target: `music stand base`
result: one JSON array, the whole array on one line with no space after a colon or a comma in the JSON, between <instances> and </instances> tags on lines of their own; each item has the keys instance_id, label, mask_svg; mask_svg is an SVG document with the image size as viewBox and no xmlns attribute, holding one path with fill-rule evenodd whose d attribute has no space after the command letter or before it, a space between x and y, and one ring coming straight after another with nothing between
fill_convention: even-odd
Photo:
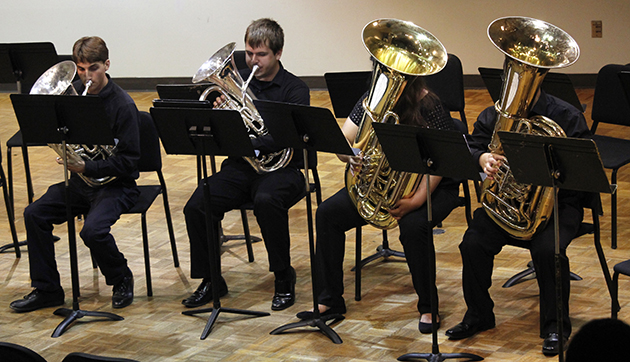
<instances>
[{"instance_id":1,"label":"music stand base","mask_svg":"<svg viewBox=\"0 0 630 362\"><path fill-rule=\"evenodd\" d=\"M8 251L9 249L13 249L15 252L15 245L12 243L8 244L7 244L0 247L0 253L4 253ZM19 242L18 242L17 246L20 247L27 245L27 242L25 241L21 241Z\"/></svg>"},{"instance_id":2,"label":"music stand base","mask_svg":"<svg viewBox=\"0 0 630 362\"><path fill-rule=\"evenodd\" d=\"M183 311L182 314L191 316L197 314L211 312L211 316L209 318L203 331L200 339L203 340L207 338L213 327L220 313L223 312L238 314L249 315L257 317L268 316L271 314L267 312L262 312L236 309L220 307L213 307L211 308L207 308L195 310L187 311Z\"/></svg>"},{"instance_id":3,"label":"music stand base","mask_svg":"<svg viewBox=\"0 0 630 362\"><path fill-rule=\"evenodd\" d=\"M241 234L236 234L238 235L222 235L220 236L221 242L222 243L229 241L236 240L246 240L246 236ZM259 242L263 239L257 236L250 236L250 239L252 243Z\"/></svg>"},{"instance_id":4,"label":"music stand base","mask_svg":"<svg viewBox=\"0 0 630 362\"><path fill-rule=\"evenodd\" d=\"M378 245L376 253L372 255L367 257L360 261L359 266L362 268L367 264L371 262L380 258L386 259L390 257L394 257L405 258L404 252L402 252L383 247L382 245ZM351 271L355 271L356 267L352 267Z\"/></svg>"},{"instance_id":5,"label":"music stand base","mask_svg":"<svg viewBox=\"0 0 630 362\"><path fill-rule=\"evenodd\" d=\"M52 335L53 339L54 338L61 336L69 327L75 320L83 318L85 316L97 317L101 317L109 319L113 321L119 321L124 319L124 318L112 313L106 312L86 311L80 310L76 310L65 308L59 308L52 314L65 317L65 318L57 327L54 331Z\"/></svg>"},{"instance_id":6,"label":"music stand base","mask_svg":"<svg viewBox=\"0 0 630 362\"><path fill-rule=\"evenodd\" d=\"M330 326L326 324L326 321L332 320L331 324L341 321L346 317L340 314L333 314L325 316L320 316L320 318L309 319L298 322L288 324L279 327L270 332L271 335L279 334L285 331L290 329L304 327L308 326L317 328L337 345L343 343L341 339L338 335Z\"/></svg>"},{"instance_id":7,"label":"music stand base","mask_svg":"<svg viewBox=\"0 0 630 362\"><path fill-rule=\"evenodd\" d=\"M9 250L10 249L15 247L16 246L12 243L11 243L0 247L0 253L3 253ZM28 245L26 240L18 242L18 247L20 247ZM57 241L60 240L60 237L53 235L53 241Z\"/></svg>"},{"instance_id":8,"label":"music stand base","mask_svg":"<svg viewBox=\"0 0 630 362\"><path fill-rule=\"evenodd\" d=\"M400 356L397 360L402 361L425 360L431 362L438 362L443 361L447 359L452 359L469 358L465 361L481 361L485 358L472 354L464 353L451 353L447 354L437 353L438 354L430 353L411 353Z\"/></svg>"}]
</instances>

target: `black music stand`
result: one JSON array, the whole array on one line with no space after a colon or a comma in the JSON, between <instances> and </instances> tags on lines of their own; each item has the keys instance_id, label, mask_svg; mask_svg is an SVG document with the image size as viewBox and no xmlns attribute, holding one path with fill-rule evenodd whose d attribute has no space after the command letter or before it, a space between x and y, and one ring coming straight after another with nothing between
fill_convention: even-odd
<instances>
[{"instance_id":1,"label":"black music stand","mask_svg":"<svg viewBox=\"0 0 630 362\"><path fill-rule=\"evenodd\" d=\"M120 316L107 312L80 311L78 297L80 295L74 218L69 201L68 191L67 144L86 144L113 145L114 141L111 129L109 127L110 120L105 110L102 99L96 96L76 97L53 95L32 95L12 94L10 98L25 142L62 144L63 154L65 193L66 210L72 283L73 309L61 308L57 309L53 314L66 317L53 332L52 337L59 337L69 327L72 322L85 316L103 317L113 320L124 320Z\"/></svg>"},{"instance_id":2,"label":"black music stand","mask_svg":"<svg viewBox=\"0 0 630 362\"><path fill-rule=\"evenodd\" d=\"M33 43L6 43L0 44L0 83L10 83L17 82L17 92L27 94L32 86L40 76L49 68L58 62L58 56L53 44L49 42L35 42Z\"/></svg>"},{"instance_id":3,"label":"black music stand","mask_svg":"<svg viewBox=\"0 0 630 362\"><path fill-rule=\"evenodd\" d=\"M40 75L50 67L58 62L58 55L52 42L35 42L33 43L0 43L0 83L16 83L18 93L27 94ZM14 224L15 216L12 181L12 173L9 168L8 181L8 202L11 208L11 211L8 216L12 218L9 223ZM6 244L0 248L0 253L4 252L9 249L14 248L17 258L21 256L20 246L26 245L26 241L15 242L12 244ZM32 183L29 172L26 172L29 200L31 200L33 193ZM26 142L22 142L22 148L25 165L28 165L28 154L26 150L27 145ZM17 233L13 234L14 225L12 228L12 238L17 239ZM6 155L10 166L10 159L11 155Z\"/></svg>"},{"instance_id":4,"label":"black music stand","mask_svg":"<svg viewBox=\"0 0 630 362\"><path fill-rule=\"evenodd\" d=\"M557 327L559 336L559 362L564 360L563 318L562 311L562 292L560 258L558 203L558 189L565 189L577 191L607 193L615 193L617 185L610 185L595 143L592 139L548 137L501 131L498 134L506 156L510 163L510 168L516 181L520 183L549 187L553 188L554 204L554 223L556 282ZM588 176L584 177L584 170L589 170Z\"/></svg>"},{"instance_id":5,"label":"black music stand","mask_svg":"<svg viewBox=\"0 0 630 362\"><path fill-rule=\"evenodd\" d=\"M198 101L203 93L211 84L206 82L205 83L189 84L157 84L156 89L161 100L181 100ZM223 231L221 223L219 225L220 238L222 243L233 240L247 240L247 236L243 234L231 235L225 235ZM208 102L212 103L215 98L221 95L217 90L209 94L206 98ZM216 162L214 157L210 157L212 175L216 173ZM262 241L261 237L250 235L249 238L252 243ZM198 179L201 179L201 169L200 164L201 160L198 159Z\"/></svg>"},{"instance_id":6,"label":"black music stand","mask_svg":"<svg viewBox=\"0 0 630 362\"><path fill-rule=\"evenodd\" d=\"M344 316L340 314L321 316L318 306L319 286L317 278L317 269L315 257L315 248L311 194L309 190L309 177L308 152L325 152L352 155L352 151L346 139L343 135L335 118L328 109L294 104L266 101L255 101L255 106L263 118L266 126L273 137L276 144L283 147L290 147L303 150L303 158L305 174L305 183L309 249L313 297L313 318L280 326L269 333L273 335L279 334L290 329L308 326L317 328L336 344L342 343L341 339L337 334L326 322L332 320L331 324L343 320Z\"/></svg>"},{"instance_id":7,"label":"black music stand","mask_svg":"<svg viewBox=\"0 0 630 362\"><path fill-rule=\"evenodd\" d=\"M219 243L212 242L213 228L209 187L207 181L208 177L206 155L221 155L237 157L241 156L254 157L254 152L252 144L239 112L230 110L219 110L210 108L211 104L201 103L200 108L178 108L177 104L191 106L191 103L183 103L174 101L169 107L168 102L155 102L151 112L164 147L168 154L178 154L195 155L202 160L201 164L203 179L203 193L205 208L208 247L211 264L211 277L213 301L213 307L181 312L185 315L194 315L202 313L212 312L201 336L202 341L209 335L218 316L222 312L258 316L269 316L271 313L225 308L221 306L219 294L219 279L221 275Z\"/></svg>"},{"instance_id":8,"label":"black music stand","mask_svg":"<svg viewBox=\"0 0 630 362\"><path fill-rule=\"evenodd\" d=\"M469 179L480 181L478 167L473 160L469 149L463 134L457 131L449 131L383 123L372 123L383 150L393 170L461 179ZM443 361L447 359L462 358L468 358L467 361L480 361L484 359L474 354L462 353L454 353L444 354L440 353L437 338L437 296L431 287L432 341L432 353L410 353L402 356L397 359L403 361L422 359L433 362ZM434 287L436 282L435 252L432 228L429 228L427 233L431 270L430 281ZM427 197L427 217L429 224L433 224L432 214L430 177L423 177L426 181Z\"/></svg>"}]
</instances>

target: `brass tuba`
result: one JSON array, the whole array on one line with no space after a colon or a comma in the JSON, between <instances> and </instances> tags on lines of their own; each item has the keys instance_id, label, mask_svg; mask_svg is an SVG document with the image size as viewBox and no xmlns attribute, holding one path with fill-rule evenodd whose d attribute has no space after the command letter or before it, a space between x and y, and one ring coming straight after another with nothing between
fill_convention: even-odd
<instances>
[{"instance_id":1,"label":"brass tuba","mask_svg":"<svg viewBox=\"0 0 630 362\"><path fill-rule=\"evenodd\" d=\"M202 94L198 100L204 101L212 92L218 92L227 99L219 108L235 110L239 112L251 138L255 138L269 134L262 119L253 102L256 98L247 87L256 70L255 66L248 80L244 82L235 65L233 55L236 43L232 42L221 48L201 66L193 77L192 82L197 83L207 80L212 83ZM256 157L242 157L260 174L274 171L286 166L291 160L293 153L293 148L287 148L280 151L274 152Z\"/></svg>"},{"instance_id":2,"label":"brass tuba","mask_svg":"<svg viewBox=\"0 0 630 362\"><path fill-rule=\"evenodd\" d=\"M427 31L410 22L394 19L377 19L367 24L363 30L363 44L372 57L376 60L372 75L372 81L369 94L363 103L364 113L353 146L360 149L363 155L363 163L360 172L353 174L348 164L345 174L346 187L361 216L369 223L380 229L389 229L396 226L397 222L389 212L400 199L411 196L416 189L420 181L419 175L413 173L393 171L383 153L371 123L376 122L399 123L398 115L392 111L410 77L431 75L442 70L447 62L447 53L440 41Z\"/></svg>"},{"instance_id":3,"label":"brass tuba","mask_svg":"<svg viewBox=\"0 0 630 362\"><path fill-rule=\"evenodd\" d=\"M497 132L506 131L546 136L566 137L565 133L559 125L547 117L536 116L529 119L525 118L533 106L532 102L548 70L571 66L579 58L579 47L573 38L558 27L540 20L523 17L506 17L495 20L488 26L488 35L493 44L506 55L504 64L503 83L499 100L495 104L496 114L496 122L489 149L492 153L504 155ZM553 210L553 197L551 188L534 186L515 182L507 160L502 163L494 180L486 179L482 184L481 202L488 215L500 226L514 237L523 240L530 240L538 229L545 226Z\"/></svg>"},{"instance_id":4,"label":"brass tuba","mask_svg":"<svg viewBox=\"0 0 630 362\"><path fill-rule=\"evenodd\" d=\"M67 60L56 64L50 68L40 76L31 89L30 94L59 95L79 95L72 84L74 78L77 70L77 66L73 61ZM101 145L91 146L79 144L66 144L68 162L77 161L80 159L88 160L105 159L114 155L115 151L115 146L107 145ZM80 173L78 174L90 187L95 187L103 185L116 179L115 175L98 178L88 177ZM63 148L62 144L47 144L61 157L63 157ZM89 80L83 95L86 95L91 82Z\"/></svg>"}]
</instances>

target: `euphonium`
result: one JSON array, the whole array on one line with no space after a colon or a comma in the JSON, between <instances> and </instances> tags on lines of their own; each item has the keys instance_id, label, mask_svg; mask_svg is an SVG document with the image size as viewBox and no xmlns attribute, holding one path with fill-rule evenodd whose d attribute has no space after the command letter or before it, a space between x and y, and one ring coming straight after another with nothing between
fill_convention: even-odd
<instances>
[{"instance_id":1,"label":"euphonium","mask_svg":"<svg viewBox=\"0 0 630 362\"><path fill-rule=\"evenodd\" d=\"M72 61L69 60L58 63L50 68L40 76L31 89L30 94L65 95L78 95L71 82L74 78L77 70L77 65ZM105 145L98 145L91 147L87 145L77 144L66 144L68 162L77 161L81 159L87 160L106 159L114 155L115 151L115 146ZM113 175L100 178L91 178L80 173L78 174L90 187L95 187L103 185L117 179ZM63 157L63 151L62 144L47 144L61 157ZM91 80L87 82L85 90L82 95L86 95L88 89L91 84Z\"/></svg>"},{"instance_id":2,"label":"euphonium","mask_svg":"<svg viewBox=\"0 0 630 362\"><path fill-rule=\"evenodd\" d=\"M493 154L504 155L497 132L506 131L546 136L566 137L565 133L559 125L547 117L537 116L527 119L533 101L548 70L566 67L574 63L579 58L579 47L572 37L558 27L539 20L522 17L508 17L495 20L488 26L488 35L493 44L506 55L504 64L503 83L500 97L495 106L497 118L489 149ZM485 179L482 185L481 202L488 215L500 226L514 237L523 240L530 240L538 229L545 226L553 210L553 196L551 188L534 186L515 182L507 160L504 160L493 180Z\"/></svg>"},{"instance_id":3,"label":"euphonium","mask_svg":"<svg viewBox=\"0 0 630 362\"><path fill-rule=\"evenodd\" d=\"M221 48L201 66L193 77L192 82L196 83L207 80L214 84L207 87L198 100L204 101L212 92L218 92L226 98L219 108L235 110L239 112L251 138L255 138L269 134L262 119L253 102L256 98L248 88L249 83L257 69L255 65L248 80L244 82L235 65L233 55L236 43L232 42ZM290 162L293 154L293 148L287 148L280 151L274 152L256 157L243 157L259 174L271 172L284 167Z\"/></svg>"},{"instance_id":4,"label":"euphonium","mask_svg":"<svg viewBox=\"0 0 630 362\"><path fill-rule=\"evenodd\" d=\"M388 211L402 198L410 197L416 189L420 181L419 175L413 173L393 171L383 153L371 123L376 122L399 123L398 115L392 111L410 76L424 76L436 73L443 69L447 61L447 52L441 43L432 34L410 22L393 19L378 19L367 24L363 30L363 42L370 55L376 60L372 75L372 82L368 97L363 101L364 114L359 126L353 147L360 149L363 156L361 171L353 175L349 165L345 173L345 181L346 187L361 216L369 223L378 228L389 229L396 226L397 222Z\"/></svg>"}]
</instances>

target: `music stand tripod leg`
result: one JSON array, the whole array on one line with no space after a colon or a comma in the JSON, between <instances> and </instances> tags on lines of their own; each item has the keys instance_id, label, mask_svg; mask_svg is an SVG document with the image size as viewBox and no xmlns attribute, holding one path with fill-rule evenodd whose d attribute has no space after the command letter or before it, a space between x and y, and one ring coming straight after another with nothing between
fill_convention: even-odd
<instances>
[{"instance_id":1,"label":"music stand tripod leg","mask_svg":"<svg viewBox=\"0 0 630 362\"><path fill-rule=\"evenodd\" d=\"M68 229L69 248L71 268L73 303L73 309L61 308L56 310L53 314L66 317L55 329L51 337L55 338L61 336L70 326L74 321L85 316L103 317L115 321L123 320L124 318L112 313L106 312L86 311L80 310L78 299L80 292L79 288L78 265L78 261L76 245L76 234L74 220L70 206L69 195L69 185L67 163L67 150L65 140L62 145L64 152L63 156L65 183L65 188L64 188Z\"/></svg>"},{"instance_id":2,"label":"music stand tripod leg","mask_svg":"<svg viewBox=\"0 0 630 362\"><path fill-rule=\"evenodd\" d=\"M305 176L305 183L307 210L308 234L311 274L313 293L313 318L281 326L270 332L271 335L279 334L290 329L308 326L317 328L336 344L341 344L342 340L334 330L324 322L333 319L333 323L344 319L344 316L339 314L333 314L322 317L319 312L316 287L316 266L315 257L314 234L313 225L312 204L311 196L309 191L309 182L308 151L303 148L303 153Z\"/></svg>"},{"instance_id":3,"label":"music stand tripod leg","mask_svg":"<svg viewBox=\"0 0 630 362\"><path fill-rule=\"evenodd\" d=\"M219 245L220 239L215 240L218 242L213 242L212 237L214 234L214 225L212 222L212 217L210 207L211 203L208 179L207 164L204 152L204 134L199 134L191 133L190 137L197 140L196 144L198 153L198 160L202 160L199 166L202 168L203 182L203 193L205 213L209 259L213 261L211 264L211 281L213 300L213 307L189 311L183 311L182 314L191 316L196 314L212 312L201 335L200 339L206 339L213 327L220 313L223 312L256 316L269 316L271 313L227 308L222 308L219 295L219 278L221 278Z\"/></svg>"},{"instance_id":4,"label":"music stand tripod leg","mask_svg":"<svg viewBox=\"0 0 630 362\"><path fill-rule=\"evenodd\" d=\"M431 362L439 362L448 359L452 359L467 358L467 361L483 361L482 357L473 354L463 353L453 353L443 354L439 352L439 347L437 335L437 326L435 322L437 319L437 301L436 288L432 287L430 290L431 310L433 323L432 328L432 353L411 353L403 355L398 358L399 361L411 361L421 359ZM429 261L431 265L430 280L432 286L436 286L436 268L435 251L433 235L433 230L429 227L427 232L428 238L428 247ZM433 225L431 197L430 177L424 177L426 180L427 199L426 203L428 224Z\"/></svg>"}]
</instances>

